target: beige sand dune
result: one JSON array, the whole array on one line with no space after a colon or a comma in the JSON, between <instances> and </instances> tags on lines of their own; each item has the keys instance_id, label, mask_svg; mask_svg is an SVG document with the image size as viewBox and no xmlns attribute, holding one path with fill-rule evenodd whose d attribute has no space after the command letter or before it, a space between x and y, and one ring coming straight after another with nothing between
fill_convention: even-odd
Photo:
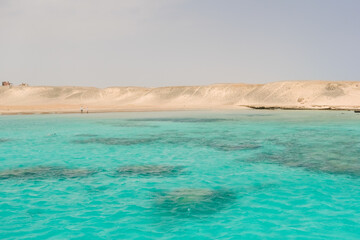
<instances>
[{"instance_id":1,"label":"beige sand dune","mask_svg":"<svg viewBox=\"0 0 360 240\"><path fill-rule=\"evenodd\" d=\"M360 109L360 82L306 81L284 81L265 84L217 84L205 86L185 86L152 88L132 87L114 87L101 89L90 87L24 87L18 86L10 87L0 87L0 114L79 112L81 106L88 107L90 112L129 111L174 110L203 109L237 109L246 107L259 108L308 109Z\"/></svg>"}]
</instances>

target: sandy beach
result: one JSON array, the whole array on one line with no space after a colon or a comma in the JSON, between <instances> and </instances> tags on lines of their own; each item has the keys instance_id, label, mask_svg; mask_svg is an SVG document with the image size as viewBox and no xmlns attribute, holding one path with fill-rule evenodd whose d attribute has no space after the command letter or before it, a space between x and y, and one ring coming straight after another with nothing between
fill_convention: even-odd
<instances>
[{"instance_id":1,"label":"sandy beach","mask_svg":"<svg viewBox=\"0 0 360 240\"><path fill-rule=\"evenodd\" d=\"M246 108L263 109L313 109L336 110L353 110L360 109L360 82L306 81L286 81L263 84L217 84L205 86L182 86L151 88L135 87L111 87L102 89L91 87L58 87L44 86L24 87L20 86L6 87L0 87L0 114L35 114L58 113L79 113L82 106L85 113L88 109L89 113L102 112L137 111L195 110L226 109L242 109Z\"/></svg>"}]
</instances>

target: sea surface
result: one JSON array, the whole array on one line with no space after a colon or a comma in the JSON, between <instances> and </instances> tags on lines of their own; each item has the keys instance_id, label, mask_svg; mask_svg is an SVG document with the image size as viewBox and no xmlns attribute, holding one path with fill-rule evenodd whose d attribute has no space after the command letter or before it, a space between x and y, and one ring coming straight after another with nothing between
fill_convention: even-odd
<instances>
[{"instance_id":1,"label":"sea surface","mask_svg":"<svg viewBox=\"0 0 360 240\"><path fill-rule=\"evenodd\" d=\"M0 116L0 239L360 239L360 114L344 111L283 111L242 110L238 111L209 111L82 114Z\"/></svg>"}]
</instances>

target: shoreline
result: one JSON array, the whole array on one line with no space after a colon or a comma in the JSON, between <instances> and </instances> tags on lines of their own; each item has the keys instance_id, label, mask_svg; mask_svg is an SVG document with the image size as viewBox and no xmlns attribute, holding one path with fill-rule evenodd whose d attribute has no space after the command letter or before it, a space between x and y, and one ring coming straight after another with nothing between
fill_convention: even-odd
<instances>
[{"instance_id":1,"label":"shoreline","mask_svg":"<svg viewBox=\"0 0 360 240\"><path fill-rule=\"evenodd\" d=\"M7 106L6 109L8 110L4 110L4 106L0 106L0 115L24 115L59 114L83 114L104 113L129 112L153 112L176 111L194 111L229 110L247 110L251 109L246 107L240 106L233 106L211 107L152 107L139 106L133 107L103 107L99 106L93 107L89 106L89 110L88 113L85 111L81 113L80 107L65 108L58 108L56 109L51 107L41 106L35 107L37 106L28 106L23 108L19 108L19 106Z\"/></svg>"},{"instance_id":2,"label":"shoreline","mask_svg":"<svg viewBox=\"0 0 360 240\"><path fill-rule=\"evenodd\" d=\"M169 107L165 107L161 108L157 107L131 107L117 108L101 107L89 108L89 112L84 111L83 113L80 112L79 108L59 109L54 109L43 106L36 108L36 106L30 106L27 108L20 108L17 106L6 106L7 110L4 110L4 106L0 106L0 116L15 115L37 115L58 114L83 114L106 113L131 112L153 112L176 111L207 111L230 110L273 110L283 110L302 111L306 110L315 111L360 111L360 107L350 107L328 106L305 107L285 106L262 106L242 105L237 106L228 106L206 107L183 108Z\"/></svg>"}]
</instances>

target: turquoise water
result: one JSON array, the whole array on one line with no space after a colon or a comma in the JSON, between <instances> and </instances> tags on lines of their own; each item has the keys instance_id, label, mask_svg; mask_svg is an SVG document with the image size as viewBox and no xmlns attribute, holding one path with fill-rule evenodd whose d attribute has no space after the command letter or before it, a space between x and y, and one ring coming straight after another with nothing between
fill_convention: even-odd
<instances>
[{"instance_id":1,"label":"turquoise water","mask_svg":"<svg viewBox=\"0 0 360 240\"><path fill-rule=\"evenodd\" d=\"M169 112L11 116L0 116L0 239L360 239L360 116L352 112L312 111L255 111Z\"/></svg>"}]
</instances>

